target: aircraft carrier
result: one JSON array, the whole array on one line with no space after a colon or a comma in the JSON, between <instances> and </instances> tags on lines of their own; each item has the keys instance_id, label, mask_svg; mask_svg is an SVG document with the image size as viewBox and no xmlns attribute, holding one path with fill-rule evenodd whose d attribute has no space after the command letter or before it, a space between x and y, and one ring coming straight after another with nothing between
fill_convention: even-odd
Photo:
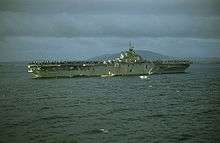
<instances>
[{"instance_id":1,"label":"aircraft carrier","mask_svg":"<svg viewBox=\"0 0 220 143\"><path fill-rule=\"evenodd\" d=\"M85 77L96 76L106 77L115 76L132 76L130 75L144 76L154 74L177 73L181 73L185 72L185 69L189 67L192 62L187 60L148 60L144 59L139 55L135 52L134 47L130 43L128 51L121 52L120 57L116 58L112 60L100 61L74 61L52 62L47 61L41 62L35 62L37 61L27 64L28 72L31 73L33 78L39 78L62 77L72 77L87 76Z\"/></svg>"}]
</instances>

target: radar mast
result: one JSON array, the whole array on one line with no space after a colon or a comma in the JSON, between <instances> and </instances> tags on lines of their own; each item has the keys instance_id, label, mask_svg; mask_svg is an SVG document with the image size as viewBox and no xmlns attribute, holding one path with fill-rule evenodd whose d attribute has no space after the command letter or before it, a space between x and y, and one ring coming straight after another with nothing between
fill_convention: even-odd
<instances>
[{"instance_id":1,"label":"radar mast","mask_svg":"<svg viewBox=\"0 0 220 143\"><path fill-rule=\"evenodd\" d=\"M129 51L134 51L134 43L133 41L133 46L130 40L129 42Z\"/></svg>"}]
</instances>

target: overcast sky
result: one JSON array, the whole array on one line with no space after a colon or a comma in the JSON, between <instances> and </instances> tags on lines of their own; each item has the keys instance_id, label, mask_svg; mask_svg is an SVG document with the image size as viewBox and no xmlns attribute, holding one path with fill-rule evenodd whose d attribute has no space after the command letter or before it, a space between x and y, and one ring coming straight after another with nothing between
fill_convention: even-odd
<instances>
[{"instance_id":1,"label":"overcast sky","mask_svg":"<svg viewBox=\"0 0 220 143\"><path fill-rule=\"evenodd\" d=\"M130 40L135 42L136 49L147 50L166 55L184 57L220 57L220 0L0 0L0 61L20 61L40 59L49 59L64 60L83 59L94 56L109 53L115 53L126 49Z\"/></svg>"}]
</instances>

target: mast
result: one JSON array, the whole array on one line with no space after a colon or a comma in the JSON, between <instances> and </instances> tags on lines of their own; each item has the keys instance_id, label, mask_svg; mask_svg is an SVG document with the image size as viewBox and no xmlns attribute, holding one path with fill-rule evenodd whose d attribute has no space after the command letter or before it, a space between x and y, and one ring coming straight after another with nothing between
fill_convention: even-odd
<instances>
[{"instance_id":1,"label":"mast","mask_svg":"<svg viewBox=\"0 0 220 143\"><path fill-rule=\"evenodd\" d=\"M134 43L133 41L133 46L130 40L129 42L129 51L133 51L134 49Z\"/></svg>"}]
</instances>

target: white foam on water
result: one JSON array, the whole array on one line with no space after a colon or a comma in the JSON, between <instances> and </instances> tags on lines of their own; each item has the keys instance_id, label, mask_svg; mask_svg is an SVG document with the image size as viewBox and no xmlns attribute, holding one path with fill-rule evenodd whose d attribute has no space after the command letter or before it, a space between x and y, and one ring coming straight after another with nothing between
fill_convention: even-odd
<instances>
[{"instance_id":1,"label":"white foam on water","mask_svg":"<svg viewBox=\"0 0 220 143\"><path fill-rule=\"evenodd\" d=\"M104 133L108 133L108 130L104 129L98 129Z\"/></svg>"}]
</instances>

